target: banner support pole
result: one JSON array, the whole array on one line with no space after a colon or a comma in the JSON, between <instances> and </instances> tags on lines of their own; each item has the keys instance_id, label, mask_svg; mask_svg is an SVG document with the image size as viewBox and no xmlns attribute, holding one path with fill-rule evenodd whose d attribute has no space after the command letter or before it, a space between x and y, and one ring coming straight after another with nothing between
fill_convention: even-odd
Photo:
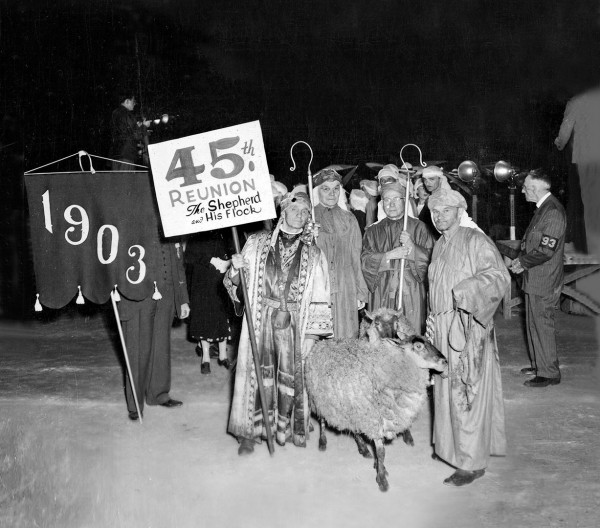
<instances>
[{"instance_id":1,"label":"banner support pole","mask_svg":"<svg viewBox=\"0 0 600 528\"><path fill-rule=\"evenodd\" d=\"M140 424L144 423L143 422L142 413L141 413L136 393L134 381L132 374L126 346L124 338L120 319L113 291L111 291L110 295L113 308L115 315L120 338L124 354L126 365L127 370L131 386L134 399L135 405L139 418Z\"/></svg>"},{"instance_id":2,"label":"banner support pole","mask_svg":"<svg viewBox=\"0 0 600 528\"><path fill-rule=\"evenodd\" d=\"M268 412L262 375L260 365L260 361L255 332L252 320L251 307L246 282L245 273L242 267L239 274L243 293L245 308L245 313L250 341L252 351L261 407L266 431L268 448L271 455L274 453L274 447ZM234 243L236 253L241 254L240 243L236 226L231 227ZM278 418L274 416L275 422Z\"/></svg>"}]
</instances>

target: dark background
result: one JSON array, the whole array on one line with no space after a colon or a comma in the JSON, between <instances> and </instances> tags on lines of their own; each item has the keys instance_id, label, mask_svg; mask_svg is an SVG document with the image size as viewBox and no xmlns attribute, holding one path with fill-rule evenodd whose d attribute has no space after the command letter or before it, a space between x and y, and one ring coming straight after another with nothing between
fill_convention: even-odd
<instances>
[{"instance_id":1,"label":"dark background","mask_svg":"<svg viewBox=\"0 0 600 528\"><path fill-rule=\"evenodd\" d=\"M361 164L356 178L372 176L363 162L397 162L400 149L406 142L419 144L426 160L447 160L443 167L450 170L466 159L489 165L503 158L523 168L545 167L555 178L555 192L567 202L568 157L552 147L567 99L598 80L600 60L600 2L594 0L525 1L521 0L325 1L225 0L205 2L195 0L97 1L70 0L15 2L0 0L0 66L1 168L3 261L6 266L6 250L22 244L26 233L23 211L22 172L83 150L108 158L110 143L108 120L122 90L134 91L146 118L167 113L177 116L153 132L151 142L185 136L258 119L261 123L270 171L289 186L305 176L308 161L307 150L297 149L300 170L290 174L289 147L297 140L307 141L314 150L313 172L331 163ZM484 177L478 222L485 228L508 223L506 186ZM518 195L517 224L527 223L531 211ZM59 170L79 169L75 159L60 165ZM406 151L408 160L416 164L415 151Z\"/></svg>"}]
</instances>

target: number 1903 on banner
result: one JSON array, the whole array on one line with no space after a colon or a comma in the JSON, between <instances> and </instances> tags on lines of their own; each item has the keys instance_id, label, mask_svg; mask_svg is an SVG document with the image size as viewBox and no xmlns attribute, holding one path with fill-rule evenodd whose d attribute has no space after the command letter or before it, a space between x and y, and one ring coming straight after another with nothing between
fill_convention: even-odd
<instances>
[{"instance_id":1,"label":"number 1903 on banner","mask_svg":"<svg viewBox=\"0 0 600 528\"><path fill-rule=\"evenodd\" d=\"M167 237L234 226L274 218L275 212L269 173L259 121L248 123L151 145L149 151L153 179L164 233Z\"/></svg>"}]
</instances>

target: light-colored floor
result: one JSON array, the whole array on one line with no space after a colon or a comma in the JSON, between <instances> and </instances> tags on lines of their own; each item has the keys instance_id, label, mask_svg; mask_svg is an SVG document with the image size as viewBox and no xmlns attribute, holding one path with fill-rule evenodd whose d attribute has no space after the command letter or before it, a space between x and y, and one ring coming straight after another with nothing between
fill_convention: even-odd
<instances>
[{"instance_id":1,"label":"light-colored floor","mask_svg":"<svg viewBox=\"0 0 600 528\"><path fill-rule=\"evenodd\" d=\"M315 434L306 449L277 446L272 457L264 444L249 458L238 458L236 441L225 433L232 384L228 372L212 361L212 375L202 376L193 344L185 339L185 325L173 329L173 379L171 395L185 402L181 409L146 408L143 425L128 421L122 390L122 371L110 311L82 315L72 306L53 320L25 325L0 322L0 527L86 527L339 527L402 526L411 527L598 527L597 505L600 498L600 398L598 392L598 357L593 318L558 313L558 338L563 377L561 385L540 389L524 388L520 368L527 364L521 314L508 321L496 317L503 377L509 456L493 459L485 476L467 488L449 488L440 483L453 469L431 458L429 409L424 409L413 429L415 448L397 440L385 448L390 487L386 494L378 491L372 462L359 457L353 440L346 435L330 433L327 452L318 452Z\"/></svg>"}]
</instances>

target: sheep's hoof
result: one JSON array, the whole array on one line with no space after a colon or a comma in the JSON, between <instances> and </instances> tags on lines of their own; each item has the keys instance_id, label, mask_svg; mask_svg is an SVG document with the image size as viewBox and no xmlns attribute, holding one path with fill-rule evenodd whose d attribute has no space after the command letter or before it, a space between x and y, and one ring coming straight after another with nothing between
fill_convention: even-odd
<instances>
[{"instance_id":1,"label":"sheep's hoof","mask_svg":"<svg viewBox=\"0 0 600 528\"><path fill-rule=\"evenodd\" d=\"M320 438L319 440L318 447L319 451L326 451L327 445L327 440L325 439Z\"/></svg>"},{"instance_id":2,"label":"sheep's hoof","mask_svg":"<svg viewBox=\"0 0 600 528\"><path fill-rule=\"evenodd\" d=\"M378 484L380 491L384 492L388 491L389 487L389 485L386 477L384 476L377 475L376 480Z\"/></svg>"},{"instance_id":3,"label":"sheep's hoof","mask_svg":"<svg viewBox=\"0 0 600 528\"><path fill-rule=\"evenodd\" d=\"M372 453L366 445L360 446L359 444L358 449L358 451L363 457L368 459L372 459L373 457Z\"/></svg>"},{"instance_id":4,"label":"sheep's hoof","mask_svg":"<svg viewBox=\"0 0 600 528\"><path fill-rule=\"evenodd\" d=\"M403 437L404 443L410 446L414 447L414 440L410 431L410 430L407 429L407 430L403 432Z\"/></svg>"}]
</instances>

